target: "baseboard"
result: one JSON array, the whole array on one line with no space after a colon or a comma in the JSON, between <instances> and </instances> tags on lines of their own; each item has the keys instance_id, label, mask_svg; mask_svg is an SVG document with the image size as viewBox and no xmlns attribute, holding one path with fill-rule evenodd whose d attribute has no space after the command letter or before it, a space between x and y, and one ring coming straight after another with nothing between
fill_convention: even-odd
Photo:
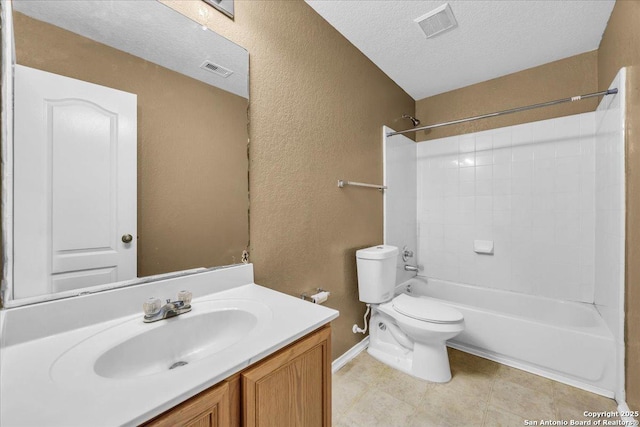
<instances>
[{"instance_id":1,"label":"baseboard","mask_svg":"<svg viewBox=\"0 0 640 427\"><path fill-rule=\"evenodd\" d=\"M369 343L369 335L362 340L332 362L332 373L335 373L337 371L353 359L360 353L368 347Z\"/></svg>"},{"instance_id":2,"label":"baseboard","mask_svg":"<svg viewBox=\"0 0 640 427\"><path fill-rule=\"evenodd\" d=\"M638 426L638 421L635 417L631 416L631 411L626 402L627 401L617 401L618 405L617 409L620 414L627 414L624 416L620 415L621 420L625 423L624 426Z\"/></svg>"}]
</instances>

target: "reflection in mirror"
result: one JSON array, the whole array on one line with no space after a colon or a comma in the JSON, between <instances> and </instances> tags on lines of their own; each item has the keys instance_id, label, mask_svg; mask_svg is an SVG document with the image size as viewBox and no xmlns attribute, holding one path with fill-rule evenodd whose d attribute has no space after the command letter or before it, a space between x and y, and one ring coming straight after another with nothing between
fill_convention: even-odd
<instances>
[{"instance_id":1,"label":"reflection in mirror","mask_svg":"<svg viewBox=\"0 0 640 427\"><path fill-rule=\"evenodd\" d=\"M204 1L212 6L224 14L233 19L234 15L234 0L202 0Z\"/></svg>"},{"instance_id":2,"label":"reflection in mirror","mask_svg":"<svg viewBox=\"0 0 640 427\"><path fill-rule=\"evenodd\" d=\"M248 163L247 154L248 52L155 0L46 1L14 0L15 67L13 208L13 299L29 302L110 287L113 282L128 282L135 278L188 269L238 264L248 243Z\"/></svg>"}]
</instances>

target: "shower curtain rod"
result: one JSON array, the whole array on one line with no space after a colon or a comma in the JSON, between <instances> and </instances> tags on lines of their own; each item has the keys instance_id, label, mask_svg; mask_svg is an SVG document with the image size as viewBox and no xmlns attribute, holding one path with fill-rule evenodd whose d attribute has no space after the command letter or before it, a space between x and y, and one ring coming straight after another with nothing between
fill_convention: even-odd
<instances>
[{"instance_id":1,"label":"shower curtain rod","mask_svg":"<svg viewBox=\"0 0 640 427\"><path fill-rule=\"evenodd\" d=\"M514 113L563 103L577 101L594 97L610 95L619 93L617 88L613 88L613 89L566 98L556 100L522 107L515 108L487 114L450 121L431 125L424 126L402 131L392 132L386 134L388 137L391 136L431 129L451 125L472 121Z\"/></svg>"}]
</instances>

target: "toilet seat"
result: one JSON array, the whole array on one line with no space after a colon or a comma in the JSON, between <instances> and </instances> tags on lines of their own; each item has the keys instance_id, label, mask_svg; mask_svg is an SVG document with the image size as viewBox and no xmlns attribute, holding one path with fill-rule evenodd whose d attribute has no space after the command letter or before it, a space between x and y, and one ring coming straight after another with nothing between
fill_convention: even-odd
<instances>
[{"instance_id":1,"label":"toilet seat","mask_svg":"<svg viewBox=\"0 0 640 427\"><path fill-rule=\"evenodd\" d=\"M404 294L400 294L392 300L392 306L395 311L399 313L417 320L433 323L442 324L460 323L464 318L462 313L454 308L445 305L430 298L414 297Z\"/></svg>"}]
</instances>

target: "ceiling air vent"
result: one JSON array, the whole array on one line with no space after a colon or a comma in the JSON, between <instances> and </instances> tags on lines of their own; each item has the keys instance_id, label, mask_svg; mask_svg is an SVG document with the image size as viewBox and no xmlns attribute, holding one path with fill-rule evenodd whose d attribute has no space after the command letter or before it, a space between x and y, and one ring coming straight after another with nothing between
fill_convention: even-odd
<instances>
[{"instance_id":1,"label":"ceiling air vent","mask_svg":"<svg viewBox=\"0 0 640 427\"><path fill-rule=\"evenodd\" d=\"M427 38L431 38L448 30L457 26L457 23L449 4L447 3L431 11L426 14L415 19L414 22L418 23L421 28L424 32Z\"/></svg>"},{"instance_id":2,"label":"ceiling air vent","mask_svg":"<svg viewBox=\"0 0 640 427\"><path fill-rule=\"evenodd\" d=\"M210 61L206 60L207 61L204 61L200 67L201 68L225 78L234 73L230 70L226 68L216 64Z\"/></svg>"}]
</instances>

